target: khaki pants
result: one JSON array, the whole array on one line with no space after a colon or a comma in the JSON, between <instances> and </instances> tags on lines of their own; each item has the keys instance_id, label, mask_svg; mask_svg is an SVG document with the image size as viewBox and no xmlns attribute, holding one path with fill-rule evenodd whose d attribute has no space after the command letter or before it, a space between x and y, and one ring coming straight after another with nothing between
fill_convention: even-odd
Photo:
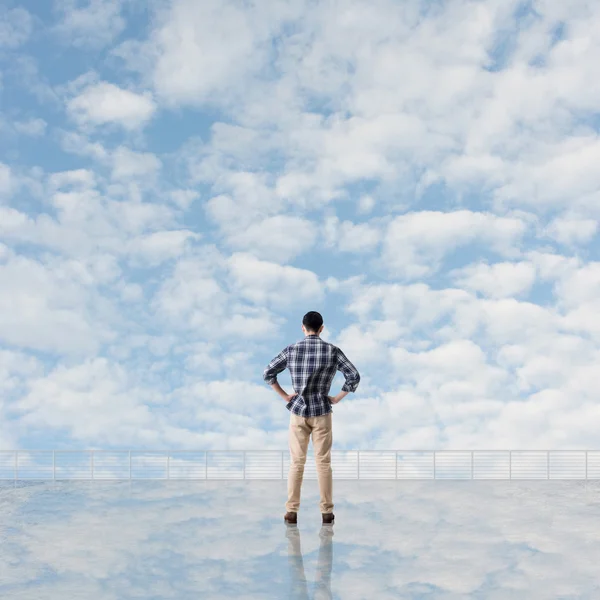
<instances>
[{"instance_id":1,"label":"khaki pants","mask_svg":"<svg viewBox=\"0 0 600 600\"><path fill-rule=\"evenodd\" d=\"M313 445L320 492L320 513L333 513L331 456L332 440L332 413L315 417L302 417L290 412L289 442L290 452L290 468L288 478L288 498L286 505L286 512L299 512L301 490L309 440L312 432Z\"/></svg>"}]
</instances>

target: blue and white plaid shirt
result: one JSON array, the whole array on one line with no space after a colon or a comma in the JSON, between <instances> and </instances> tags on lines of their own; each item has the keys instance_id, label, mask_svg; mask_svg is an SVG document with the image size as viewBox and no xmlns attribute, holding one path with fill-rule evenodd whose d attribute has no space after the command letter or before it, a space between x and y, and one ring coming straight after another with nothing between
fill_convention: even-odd
<instances>
[{"instance_id":1,"label":"blue and white plaid shirt","mask_svg":"<svg viewBox=\"0 0 600 600\"><path fill-rule=\"evenodd\" d=\"M277 382L277 374L289 367L292 383L296 395L286 406L289 411L301 416L310 417L318 416L333 412L332 405L328 397L329 391L337 370L343 373L345 381L341 391L354 392L359 384L360 376L357 370L338 347L324 341L316 334L309 334L302 340L286 347L271 361L263 373L263 378L266 383L271 385Z\"/></svg>"}]
</instances>

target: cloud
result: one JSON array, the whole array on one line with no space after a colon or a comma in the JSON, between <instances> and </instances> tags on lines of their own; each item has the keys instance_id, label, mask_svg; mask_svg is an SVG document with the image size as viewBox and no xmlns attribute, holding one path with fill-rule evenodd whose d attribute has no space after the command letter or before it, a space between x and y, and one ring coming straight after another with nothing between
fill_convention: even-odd
<instances>
[{"instance_id":1,"label":"cloud","mask_svg":"<svg viewBox=\"0 0 600 600\"><path fill-rule=\"evenodd\" d=\"M381 227L376 224L362 223L356 224L350 221L345 221L341 222L337 216L332 216L327 218L323 226L326 245L342 252L366 253L374 249L379 245L382 236Z\"/></svg>"},{"instance_id":2,"label":"cloud","mask_svg":"<svg viewBox=\"0 0 600 600\"><path fill-rule=\"evenodd\" d=\"M358 204L358 209L360 214L363 214L371 212L376 203L375 199L371 196L368 195L364 195L360 197Z\"/></svg>"},{"instance_id":3,"label":"cloud","mask_svg":"<svg viewBox=\"0 0 600 600\"><path fill-rule=\"evenodd\" d=\"M46 186L42 186L45 208L33 216L8 206L0 206L0 233L7 241L57 253L91 265L119 264L126 270L128 266L139 268L155 267L184 254L201 235L177 224L177 207L170 203L140 202L137 197L118 199L113 198L123 190L112 184L106 194L100 193L105 181L101 175L89 169L77 169L48 174ZM128 184L144 177L146 186L151 183L151 176L161 163L151 154L135 153L119 147L107 164L115 164L116 176L127 179ZM101 272L94 267L95 276L101 276ZM107 272L115 272L111 266Z\"/></svg>"},{"instance_id":4,"label":"cloud","mask_svg":"<svg viewBox=\"0 0 600 600\"><path fill-rule=\"evenodd\" d=\"M477 242L483 243L492 250L503 255L514 255L527 228L527 224L518 218L501 217L488 213L480 213L464 210L446 213L435 211L424 211L410 213L396 217L388 226L383 242L382 259L390 273L403 278L417 278L433 274L440 268L445 254L458 247Z\"/></svg>"},{"instance_id":5,"label":"cloud","mask_svg":"<svg viewBox=\"0 0 600 600\"><path fill-rule=\"evenodd\" d=\"M232 286L236 293L260 306L269 306L279 310L284 307L309 302L321 302L324 298L323 287L317 276L310 271L289 266L283 266L274 262L262 261L249 254L241 253L235 253L227 259L228 267L232 280Z\"/></svg>"},{"instance_id":6,"label":"cloud","mask_svg":"<svg viewBox=\"0 0 600 600\"><path fill-rule=\"evenodd\" d=\"M14 49L25 43L29 38L33 29L33 20L29 12L23 8L17 7L18 8L8 9L4 8L0 9L0 48Z\"/></svg>"},{"instance_id":7,"label":"cloud","mask_svg":"<svg viewBox=\"0 0 600 600\"><path fill-rule=\"evenodd\" d=\"M391 362L404 378L415 383L416 392L435 394L437 398L437 404L440 410L446 405L447 409L440 415L448 424L457 416L456 404L450 405L445 403L462 403L495 395L507 381L507 374L503 369L487 364L488 359L485 352L476 344L469 340L452 340L433 349L421 352L411 353L400 347L390 349Z\"/></svg>"},{"instance_id":8,"label":"cloud","mask_svg":"<svg viewBox=\"0 0 600 600\"><path fill-rule=\"evenodd\" d=\"M260 7L247 6L244 10L234 2L213 0L199 3L188 0L175 0L164 14L144 51L154 56L152 77L157 94L167 102L181 104L217 104L227 100L228 95L232 93L232 83L239 92L250 73L258 73L269 55L270 38L277 33L282 19L281 13L291 9L270 5L268 11ZM224 38L229 41L223 46Z\"/></svg>"},{"instance_id":9,"label":"cloud","mask_svg":"<svg viewBox=\"0 0 600 600\"><path fill-rule=\"evenodd\" d=\"M575 216L568 215L554 219L546 229L546 235L563 245L570 246L580 245L589 243L596 234L598 229L598 219L592 219L578 218Z\"/></svg>"},{"instance_id":10,"label":"cloud","mask_svg":"<svg viewBox=\"0 0 600 600\"><path fill-rule=\"evenodd\" d=\"M114 335L107 323L99 322L93 318L94 306L98 306L99 298L94 298L91 289L68 270L66 263L54 266L20 256L12 255L0 265L0 279L4 283L0 288L0 340L14 347L62 355L82 356L97 353L102 342L110 340Z\"/></svg>"},{"instance_id":11,"label":"cloud","mask_svg":"<svg viewBox=\"0 0 600 600\"><path fill-rule=\"evenodd\" d=\"M75 169L75 170L55 172L50 175L48 179L51 190L54 192L61 189L72 187L82 189L90 189L96 187L97 183L97 180L94 172L88 169Z\"/></svg>"},{"instance_id":12,"label":"cloud","mask_svg":"<svg viewBox=\"0 0 600 600\"><path fill-rule=\"evenodd\" d=\"M184 337L191 336L196 342L200 331L203 340L211 342L217 340L251 340L257 336L267 339L276 337L278 329L286 321L264 305L254 306L243 302L243 295L230 291L229 287L242 286L247 280L238 274L238 281L231 284L229 280L231 261L214 246L205 244L195 247L193 251L179 258L172 267L169 275L163 279L152 300L151 305L153 313L162 325L180 332ZM266 273L264 280L267 285L272 285L273 267L255 261L254 268L263 268ZM246 296L260 293L250 283L244 291ZM247 264L252 264L252 257L245 257ZM302 276L301 270L290 272ZM291 273L284 270L287 276Z\"/></svg>"},{"instance_id":13,"label":"cloud","mask_svg":"<svg viewBox=\"0 0 600 600\"><path fill-rule=\"evenodd\" d=\"M46 131L47 123L44 119L38 118L32 118L25 121L18 121L14 123L14 127L17 132L33 137L39 137L43 135Z\"/></svg>"},{"instance_id":14,"label":"cloud","mask_svg":"<svg viewBox=\"0 0 600 600\"><path fill-rule=\"evenodd\" d=\"M93 126L113 123L121 126L126 130L133 130L142 126L151 119L156 110L156 105L151 95L147 92L140 94L121 88L111 83L105 82L99 82L88 86L77 96L67 101L67 109L71 117L82 126Z\"/></svg>"},{"instance_id":15,"label":"cloud","mask_svg":"<svg viewBox=\"0 0 600 600\"><path fill-rule=\"evenodd\" d=\"M6 350L0 350L0 390L2 393L3 401L22 391L26 383L31 376L39 375L42 371L42 364L36 358L25 353Z\"/></svg>"},{"instance_id":16,"label":"cloud","mask_svg":"<svg viewBox=\"0 0 600 600\"><path fill-rule=\"evenodd\" d=\"M523 156L524 160L514 165L507 165L510 174L505 184L498 187L494 197L504 204L513 204L536 206L543 210L550 208L565 208L578 209L598 216L598 197L600 186L600 175L595 167L600 159L600 140L595 133L586 135L571 135L562 140L549 143L542 143L532 140L529 151Z\"/></svg>"},{"instance_id":17,"label":"cloud","mask_svg":"<svg viewBox=\"0 0 600 600\"><path fill-rule=\"evenodd\" d=\"M570 308L575 308L581 305L598 300L600 297L600 262L590 262L576 269L573 269L567 272L556 282L555 286L556 294L561 305Z\"/></svg>"},{"instance_id":18,"label":"cloud","mask_svg":"<svg viewBox=\"0 0 600 600\"><path fill-rule=\"evenodd\" d=\"M50 427L68 430L73 439L93 441L102 444L118 443L119 436L126 436L133 442L132 434L142 444L156 441L159 437L154 428L157 416L151 414L147 402L157 400L158 390L137 387L135 379L126 369L103 358L93 358L72 367L61 365L47 375L33 379L30 383L30 389L12 408L21 414L20 423L25 426L40 428Z\"/></svg>"},{"instance_id":19,"label":"cloud","mask_svg":"<svg viewBox=\"0 0 600 600\"><path fill-rule=\"evenodd\" d=\"M535 266L528 262L510 263L505 262L489 265L484 263L472 264L450 273L456 283L461 287L475 292L479 292L490 298L500 298L513 297L528 293L536 279L536 271Z\"/></svg>"},{"instance_id":20,"label":"cloud","mask_svg":"<svg viewBox=\"0 0 600 600\"><path fill-rule=\"evenodd\" d=\"M176 258L182 255L189 246L189 241L201 239L201 235L187 230L173 230L171 231L160 231L136 237L129 242L127 250L127 254L131 260L146 265L158 265L168 260Z\"/></svg>"},{"instance_id":21,"label":"cloud","mask_svg":"<svg viewBox=\"0 0 600 600\"><path fill-rule=\"evenodd\" d=\"M122 0L85 0L83 7L80 0L55 0L55 9L61 14L62 20L56 25L56 33L61 42L70 44L76 47L83 47L100 48L110 43L124 30L126 23L121 13L122 9Z\"/></svg>"},{"instance_id":22,"label":"cloud","mask_svg":"<svg viewBox=\"0 0 600 600\"><path fill-rule=\"evenodd\" d=\"M127 179L132 177L139 178L150 178L158 172L162 165L161 161L153 153L142 153L133 151L125 147L121 146L112 153L113 168L111 176L115 179Z\"/></svg>"},{"instance_id":23,"label":"cloud","mask_svg":"<svg viewBox=\"0 0 600 600\"><path fill-rule=\"evenodd\" d=\"M280 262L286 262L309 250L316 240L316 226L310 221L303 218L285 215L277 215L252 224L244 231L239 231L229 235L226 241L235 249L242 249L252 253L260 258L274 260Z\"/></svg>"},{"instance_id":24,"label":"cloud","mask_svg":"<svg viewBox=\"0 0 600 600\"><path fill-rule=\"evenodd\" d=\"M6 198L9 194L12 188L12 178L10 166L0 163L0 200Z\"/></svg>"}]
</instances>

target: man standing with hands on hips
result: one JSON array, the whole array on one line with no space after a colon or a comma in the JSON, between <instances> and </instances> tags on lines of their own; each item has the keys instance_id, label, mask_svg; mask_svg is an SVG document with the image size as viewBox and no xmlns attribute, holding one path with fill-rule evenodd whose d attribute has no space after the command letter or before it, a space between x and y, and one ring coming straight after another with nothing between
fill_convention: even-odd
<instances>
[{"instance_id":1,"label":"man standing with hands on hips","mask_svg":"<svg viewBox=\"0 0 600 600\"><path fill-rule=\"evenodd\" d=\"M319 336L323 329L323 318L318 312L310 311L304 317L301 326L306 338L284 348L269 364L263 374L263 378L287 403L286 407L290 412L289 443L291 460L288 481L288 496L284 521L288 523L296 523L300 502L301 488L309 440L312 432L312 436L320 493L320 508L324 524L333 524L332 476L331 463L332 433L332 406L344 398L348 392L355 392L361 378L358 371L339 348L322 340ZM277 375L286 368L290 370L294 394L286 394L277 381ZM340 393L335 397L327 396L337 370L343 373L345 382Z\"/></svg>"}]
</instances>

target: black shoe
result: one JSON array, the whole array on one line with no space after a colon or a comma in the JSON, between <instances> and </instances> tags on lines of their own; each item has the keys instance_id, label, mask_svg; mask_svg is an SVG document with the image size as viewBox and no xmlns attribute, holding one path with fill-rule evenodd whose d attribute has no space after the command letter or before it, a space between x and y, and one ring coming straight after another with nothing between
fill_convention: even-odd
<instances>
[{"instance_id":1,"label":"black shoe","mask_svg":"<svg viewBox=\"0 0 600 600\"><path fill-rule=\"evenodd\" d=\"M335 517L336 516L332 513L322 513L322 524L333 524Z\"/></svg>"},{"instance_id":2,"label":"black shoe","mask_svg":"<svg viewBox=\"0 0 600 600\"><path fill-rule=\"evenodd\" d=\"M297 513L295 512L287 512L284 516L284 521L287 523L293 524L297 524Z\"/></svg>"}]
</instances>

